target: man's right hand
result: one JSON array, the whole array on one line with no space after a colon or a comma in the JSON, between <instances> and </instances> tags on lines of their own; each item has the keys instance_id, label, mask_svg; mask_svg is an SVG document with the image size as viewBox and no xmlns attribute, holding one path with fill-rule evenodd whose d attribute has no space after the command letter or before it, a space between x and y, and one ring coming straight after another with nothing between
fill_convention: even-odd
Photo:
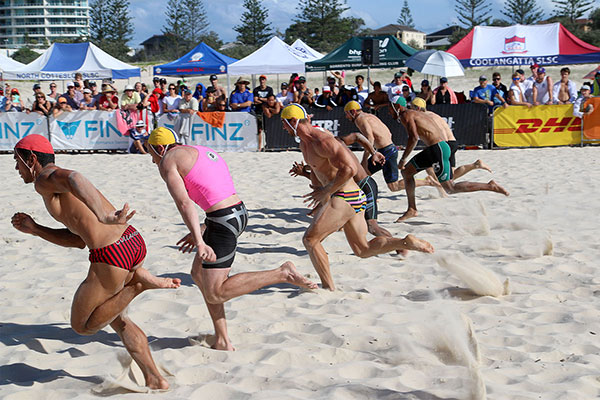
<instances>
[{"instance_id":1,"label":"man's right hand","mask_svg":"<svg viewBox=\"0 0 600 400\"><path fill-rule=\"evenodd\" d=\"M303 175L304 165L303 161L299 163L295 162L294 163L292 167L289 171L290 175L293 177L300 176L298 175Z\"/></svg>"},{"instance_id":2,"label":"man's right hand","mask_svg":"<svg viewBox=\"0 0 600 400\"><path fill-rule=\"evenodd\" d=\"M24 233L30 234L34 234L36 224L32 218L27 214L18 212L14 214L11 220L11 222L14 228Z\"/></svg>"},{"instance_id":3,"label":"man's right hand","mask_svg":"<svg viewBox=\"0 0 600 400\"><path fill-rule=\"evenodd\" d=\"M205 261L212 262L216 261L216 255L211 247L204 243L200 245L198 245L198 251L197 253L201 260Z\"/></svg>"},{"instance_id":4,"label":"man's right hand","mask_svg":"<svg viewBox=\"0 0 600 400\"><path fill-rule=\"evenodd\" d=\"M126 202L123 209L114 211L114 213L105 215L100 221L105 224L114 225L123 225L127 223L135 214L135 209L129 214L129 207Z\"/></svg>"}]
</instances>

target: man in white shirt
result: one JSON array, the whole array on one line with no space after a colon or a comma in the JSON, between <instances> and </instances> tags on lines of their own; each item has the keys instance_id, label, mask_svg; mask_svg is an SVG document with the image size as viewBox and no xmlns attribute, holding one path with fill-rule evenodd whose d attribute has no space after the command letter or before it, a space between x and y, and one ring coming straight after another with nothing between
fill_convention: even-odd
<instances>
[{"instance_id":1,"label":"man in white shirt","mask_svg":"<svg viewBox=\"0 0 600 400\"><path fill-rule=\"evenodd\" d=\"M525 94L525 89L522 80L523 75L517 69L512 75L512 83L509 90L508 98L511 105L524 105L530 108L532 104L526 101Z\"/></svg>"},{"instance_id":2,"label":"man in white shirt","mask_svg":"<svg viewBox=\"0 0 600 400\"><path fill-rule=\"evenodd\" d=\"M534 64L530 67L532 74L529 78L525 78L525 74L523 70L518 70L516 71L521 72L522 78L521 82L523 83L525 100L533 105L533 87L535 80L537 77L537 73L539 66L538 64Z\"/></svg>"},{"instance_id":3,"label":"man in white shirt","mask_svg":"<svg viewBox=\"0 0 600 400\"><path fill-rule=\"evenodd\" d=\"M581 95L577 98L573 104L573 115L580 118L584 118L582 116L591 114L594 110L593 104L589 104L584 108L582 110L582 106L584 106L586 101L591 98L591 88L587 85L583 85L580 89Z\"/></svg>"},{"instance_id":4,"label":"man in white shirt","mask_svg":"<svg viewBox=\"0 0 600 400\"><path fill-rule=\"evenodd\" d=\"M286 82L282 82L284 83L281 83L281 92L276 95L276 99L282 106L286 106L293 102L294 98L293 93L288 90L288 85Z\"/></svg>"},{"instance_id":5,"label":"man in white shirt","mask_svg":"<svg viewBox=\"0 0 600 400\"><path fill-rule=\"evenodd\" d=\"M365 105L364 104L365 99L368 97L369 93L367 89L363 87L364 79L365 78L361 75L357 75L355 79L356 86L355 89L358 96L358 100L361 106Z\"/></svg>"},{"instance_id":6,"label":"man in white shirt","mask_svg":"<svg viewBox=\"0 0 600 400\"><path fill-rule=\"evenodd\" d=\"M570 69L567 67L565 67L560 70L561 76L561 80L557 82L553 85L553 96L555 104L570 104L574 102L577 98L577 91L576 86L574 82L569 80L570 73Z\"/></svg>"}]
</instances>

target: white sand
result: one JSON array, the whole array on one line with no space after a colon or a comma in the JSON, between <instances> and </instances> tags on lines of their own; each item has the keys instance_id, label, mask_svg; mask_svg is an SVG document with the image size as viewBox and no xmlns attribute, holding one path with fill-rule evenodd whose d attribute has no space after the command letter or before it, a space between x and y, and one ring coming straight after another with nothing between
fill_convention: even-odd
<instances>
[{"instance_id":1,"label":"white sand","mask_svg":"<svg viewBox=\"0 0 600 400\"><path fill-rule=\"evenodd\" d=\"M460 279L439 266L434 255L412 253L404 262L387 254L366 260L353 256L341 232L325 240L338 292L304 292L282 284L231 301L226 305L230 336L238 351L229 353L208 349L212 327L204 302L188 275L193 256L178 253L173 245L185 232L182 221L156 169L147 156L123 155L58 155L58 165L82 171L117 207L128 201L138 212L132 221L150 245L146 266L155 274L181 277L183 284L179 290L146 292L133 301L128 313L149 336L155 361L170 374L171 391L148 396L130 391L143 391L139 373L110 327L91 337L78 336L68 324L72 294L87 274L87 251L60 248L12 229L9 219L16 210L31 213L38 222L57 228L31 185L24 185L14 168L12 155L0 155L0 178L4 183L0 198L1 265L0 271L0 398L9 400L94 398L155 399L482 399L561 399L592 399L600 397L600 350L599 337L600 281L597 270L600 248L598 244L598 148L550 148L524 150L462 151L457 154L458 164L482 158L495 170L492 176L512 193L509 198L493 193L471 193L441 199L433 188L417 189L420 216L405 224L392 223L406 208L406 196L388 192L380 174L375 177L382 191L379 204L381 224L397 236L412 233L431 242L438 252L459 252L464 259L493 274L501 281L510 278L512 294L499 297L477 297ZM238 189L250 212L250 224L241 239L233 272L264 270L292 259L302 273L318 280L300 240L309 221L300 196L308 192L307 180L287 176L292 162L301 160L300 152L278 153L225 153ZM489 173L477 170L464 178L479 181L490 180Z\"/></svg>"}]
</instances>

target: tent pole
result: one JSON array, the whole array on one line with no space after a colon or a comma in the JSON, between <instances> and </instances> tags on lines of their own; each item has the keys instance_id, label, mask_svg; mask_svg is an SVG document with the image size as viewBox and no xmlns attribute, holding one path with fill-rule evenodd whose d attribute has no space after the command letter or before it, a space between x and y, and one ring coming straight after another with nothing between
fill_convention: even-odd
<instances>
[{"instance_id":1,"label":"tent pole","mask_svg":"<svg viewBox=\"0 0 600 400\"><path fill-rule=\"evenodd\" d=\"M370 94L370 66L367 66L367 90Z\"/></svg>"},{"instance_id":2,"label":"tent pole","mask_svg":"<svg viewBox=\"0 0 600 400\"><path fill-rule=\"evenodd\" d=\"M228 71L227 73L227 101L229 104L229 99L231 91L230 90L230 76Z\"/></svg>"}]
</instances>

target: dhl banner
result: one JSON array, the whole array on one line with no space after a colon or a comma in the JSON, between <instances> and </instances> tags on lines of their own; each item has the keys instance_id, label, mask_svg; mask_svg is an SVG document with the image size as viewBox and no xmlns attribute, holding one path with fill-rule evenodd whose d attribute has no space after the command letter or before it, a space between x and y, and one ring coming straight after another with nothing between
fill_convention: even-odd
<instances>
[{"instance_id":1,"label":"dhl banner","mask_svg":"<svg viewBox=\"0 0 600 400\"><path fill-rule=\"evenodd\" d=\"M543 105L529 108L525 106L512 106L505 108L496 108L494 115L494 141L497 146L504 147L529 147L552 146L569 145L581 143L581 119L573 116L573 105Z\"/></svg>"},{"instance_id":2,"label":"dhl banner","mask_svg":"<svg viewBox=\"0 0 600 400\"><path fill-rule=\"evenodd\" d=\"M584 137L587 139L596 140L600 140L600 97L593 97L586 101L585 106L589 104L593 106L594 110L592 113L583 117L584 124Z\"/></svg>"}]
</instances>

